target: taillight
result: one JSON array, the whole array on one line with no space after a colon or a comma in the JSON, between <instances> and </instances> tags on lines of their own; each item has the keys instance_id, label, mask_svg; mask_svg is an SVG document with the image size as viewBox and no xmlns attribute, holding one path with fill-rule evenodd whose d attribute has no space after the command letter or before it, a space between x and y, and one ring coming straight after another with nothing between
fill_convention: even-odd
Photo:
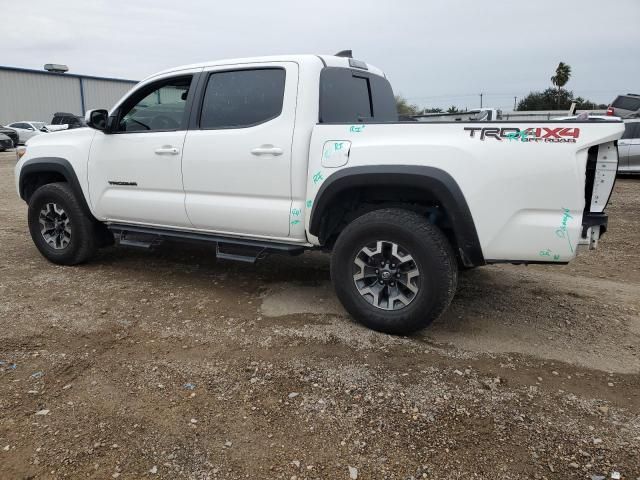
<instances>
[{"instance_id":1,"label":"taillight","mask_svg":"<svg viewBox=\"0 0 640 480\"><path fill-rule=\"evenodd\" d=\"M609 116L614 116L614 110L612 106L610 106L607 108L606 115Z\"/></svg>"}]
</instances>

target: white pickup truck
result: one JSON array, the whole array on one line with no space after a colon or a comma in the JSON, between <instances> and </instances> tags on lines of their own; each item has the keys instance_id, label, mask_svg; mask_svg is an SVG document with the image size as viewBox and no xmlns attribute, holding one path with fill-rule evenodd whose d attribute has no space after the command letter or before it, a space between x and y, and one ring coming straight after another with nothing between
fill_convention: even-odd
<instances>
[{"instance_id":1,"label":"white pickup truck","mask_svg":"<svg viewBox=\"0 0 640 480\"><path fill-rule=\"evenodd\" d=\"M594 248L608 223L604 210L613 187L617 164L617 141L625 130L622 122L598 121L475 122L399 123L392 88L380 69L351 57L302 55L227 60L180 67L152 75L135 86L111 111L95 110L86 113L88 127L33 137L19 152L15 175L18 193L28 204L28 223L35 246L50 261L68 266L89 260L99 247L113 243L149 247L166 238L212 242L220 258L251 261L273 252L296 254L314 248L332 252L331 275L338 297L353 317L375 330L405 334L425 327L447 308L456 290L458 268L505 262L565 264L575 257L579 244Z\"/></svg>"}]
</instances>

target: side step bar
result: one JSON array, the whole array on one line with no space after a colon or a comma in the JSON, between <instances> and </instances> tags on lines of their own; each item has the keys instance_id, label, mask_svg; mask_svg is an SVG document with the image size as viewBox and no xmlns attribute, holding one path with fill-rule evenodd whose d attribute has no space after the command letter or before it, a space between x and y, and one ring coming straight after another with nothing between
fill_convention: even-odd
<instances>
[{"instance_id":1,"label":"side step bar","mask_svg":"<svg viewBox=\"0 0 640 480\"><path fill-rule=\"evenodd\" d=\"M108 224L107 228L112 232L120 245L148 249L159 244L164 240L170 239L210 243L216 243L216 257L222 259L253 263L271 253L283 253L291 255L296 255L304 252L306 247L281 243L221 236L220 235L171 230L149 227L118 224Z\"/></svg>"},{"instance_id":2,"label":"side step bar","mask_svg":"<svg viewBox=\"0 0 640 480\"><path fill-rule=\"evenodd\" d=\"M250 263L255 263L260 258L266 256L265 248L242 246L236 247L231 251L225 252L221 251L221 245L218 241L216 244L216 258Z\"/></svg>"}]
</instances>

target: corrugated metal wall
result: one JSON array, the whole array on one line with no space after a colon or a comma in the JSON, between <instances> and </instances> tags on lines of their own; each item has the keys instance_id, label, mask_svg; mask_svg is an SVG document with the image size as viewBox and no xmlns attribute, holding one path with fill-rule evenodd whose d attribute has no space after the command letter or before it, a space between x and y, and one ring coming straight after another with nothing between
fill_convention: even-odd
<instances>
[{"instance_id":1,"label":"corrugated metal wall","mask_svg":"<svg viewBox=\"0 0 640 480\"><path fill-rule=\"evenodd\" d=\"M119 99L127 93L135 84L131 83L108 81L110 80L101 80L84 78L82 80L84 89L85 105L86 110L101 108L111 109Z\"/></svg>"},{"instance_id":2,"label":"corrugated metal wall","mask_svg":"<svg viewBox=\"0 0 640 480\"><path fill-rule=\"evenodd\" d=\"M79 115L83 115L81 86L79 81L83 81L83 87L85 110L96 108L111 108L136 83L116 80L90 78L60 74L54 75L0 67L0 124L4 125L21 120L50 122L55 112L69 112Z\"/></svg>"}]
</instances>

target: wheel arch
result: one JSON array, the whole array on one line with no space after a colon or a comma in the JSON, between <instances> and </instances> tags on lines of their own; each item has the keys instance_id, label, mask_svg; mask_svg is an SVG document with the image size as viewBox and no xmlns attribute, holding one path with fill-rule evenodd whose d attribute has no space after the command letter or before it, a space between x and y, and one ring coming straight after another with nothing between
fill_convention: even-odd
<instances>
[{"instance_id":1,"label":"wheel arch","mask_svg":"<svg viewBox=\"0 0 640 480\"><path fill-rule=\"evenodd\" d=\"M443 170L434 167L405 165L376 165L344 168L329 176L321 186L314 200L309 227L309 232L318 238L321 244L325 244L336 227L336 219L329 220L336 207L354 192L354 196L363 189L376 189L383 193L385 189L392 189L413 192L413 198L421 194L425 200L437 202L446 213L462 262L467 266L485 265L485 262L474 222L464 195L454 178Z\"/></svg>"},{"instance_id":2,"label":"wheel arch","mask_svg":"<svg viewBox=\"0 0 640 480\"><path fill-rule=\"evenodd\" d=\"M20 196L26 203L36 189L46 184L63 181L68 183L81 206L85 212L92 218L94 218L90 210L75 171L69 161L60 157L37 157L26 161L20 170L18 186Z\"/></svg>"}]
</instances>

